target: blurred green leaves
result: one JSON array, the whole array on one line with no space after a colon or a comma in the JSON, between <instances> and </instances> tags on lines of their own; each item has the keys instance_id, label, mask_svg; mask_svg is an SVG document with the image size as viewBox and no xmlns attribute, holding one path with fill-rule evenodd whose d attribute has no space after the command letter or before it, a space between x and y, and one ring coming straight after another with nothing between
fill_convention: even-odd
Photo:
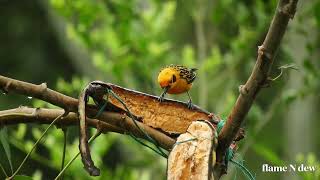
<instances>
[{"instance_id":1,"label":"blurred green leaves","mask_svg":"<svg viewBox=\"0 0 320 180\"><path fill-rule=\"evenodd\" d=\"M16 180L34 180L34 178L29 176L22 175L18 175L13 178Z\"/></svg>"},{"instance_id":2,"label":"blurred green leaves","mask_svg":"<svg viewBox=\"0 0 320 180\"><path fill-rule=\"evenodd\" d=\"M309 152L311 153L303 154L301 153L296 155L296 163L300 164L304 164L306 166L314 166L315 171L311 172L300 172L299 175L305 180L310 180L319 179L320 177L320 162L317 158L315 154L316 153Z\"/></svg>"},{"instance_id":3,"label":"blurred green leaves","mask_svg":"<svg viewBox=\"0 0 320 180\"><path fill-rule=\"evenodd\" d=\"M285 165L285 161L281 159L280 155L279 155L276 153L270 148L260 143L257 143L253 145L253 149L255 152L256 153L262 157L270 163L276 166L281 166Z\"/></svg>"},{"instance_id":4,"label":"blurred green leaves","mask_svg":"<svg viewBox=\"0 0 320 180\"><path fill-rule=\"evenodd\" d=\"M174 15L176 8L176 1L169 1L161 4L154 1L102 1L96 2L83 0L75 2L54 0L51 2L52 6L65 16L67 23L67 33L70 39L81 40L88 48L92 55L93 63L97 69L106 74L106 76L121 84L128 82L135 81L139 88L146 88L152 90L149 84L153 84L153 77L149 77L149 73L146 69L157 71L161 66L149 66L152 64L159 64L158 61L168 59L167 57L172 56L168 51L171 47L170 42L164 39L163 32L165 32ZM129 75L124 78L123 74L132 74L133 72L134 76ZM140 69L139 71L132 68ZM138 81L134 80L138 77ZM139 61L134 61L139 58Z\"/></svg>"},{"instance_id":5,"label":"blurred green leaves","mask_svg":"<svg viewBox=\"0 0 320 180\"><path fill-rule=\"evenodd\" d=\"M74 76L69 83L62 78L58 78L57 81L57 85L56 85L60 92L67 94L76 98L81 90L89 83L89 80L86 78L81 78Z\"/></svg>"},{"instance_id":6,"label":"blurred green leaves","mask_svg":"<svg viewBox=\"0 0 320 180\"><path fill-rule=\"evenodd\" d=\"M82 72L70 73L62 73L54 77L49 71L43 75L47 79L56 79L56 86L49 85L51 88L76 98L87 83L93 80L103 80L148 93L159 94L161 90L156 81L157 74L162 67L171 64L181 64L199 69L198 74L206 77L205 87L196 80L191 92L194 103L199 104L200 89L207 88L208 96L208 110L226 119L237 98L239 85L244 84L251 72L257 53L257 48L262 42L277 4L277 0L237 1L230 0L220 1L211 1L207 0L197 1L121 0L49 0L49 6L63 21L67 38L64 40L80 44L89 54L88 62L74 62L86 64L91 63L93 72L97 72L97 79L92 79ZM244 125L248 135L254 137L254 141L253 152L245 158L249 166L260 166L254 159L260 157L267 161L279 164L283 163L285 144L274 140L276 130L278 139L283 139L284 132L277 130L286 129L283 120L286 115L289 105L300 99L313 95L319 97L320 86L319 79L320 74L318 61L319 51L320 4L318 0L309 3L307 9L299 23L310 21L310 26L294 27L290 22L289 33L296 33L309 40L306 47L307 54L302 64L298 64L299 72L291 71L272 83L270 88L262 90L249 113ZM93 158L103 170L100 179L163 179L165 175L165 160L139 145L127 137L110 133L98 138L91 146ZM47 170L40 169L29 174L39 178L48 176L46 171L55 174L61 163L63 137L61 130L51 130L46 140L32 156L33 160L41 164ZM44 126L31 126L21 124L9 131L7 138L13 147L24 153L32 147L34 140L38 138ZM204 60L199 63L199 50L197 44L194 18L203 16L203 26L206 44L206 52ZM282 64L291 63L298 49L280 48L277 56L271 77L275 77L280 73L276 68ZM64 179L90 179L84 169L79 157L67 171ZM70 159L74 154L78 153L78 127L72 127L69 132L66 160ZM303 86L292 88L285 87L289 78L294 72L303 78ZM54 106L45 102L25 97L35 107L45 107L50 108ZM9 67L25 69L25 61L20 60ZM258 133L255 129L256 124L266 120L269 124L260 128ZM47 69L45 58L42 63L36 63L39 69ZM199 3L204 3L206 13L200 12ZM48 47L59 45L45 39ZM186 96L168 96L172 98L185 100ZM11 45L18 54L21 48ZM22 38L31 47L38 47L33 45L29 41ZM312 33L308 32L309 28L317 28ZM50 71L58 71L55 67L50 67ZM53 51L48 57L55 55L57 51ZM27 24L33 28L40 25ZM314 127L318 127L319 122L314 122ZM21 22L10 22L23 26ZM10 62L11 54L8 58L3 60ZM65 63L59 67L64 71ZM64 51L66 57L71 56ZM272 109L275 101L279 101ZM283 44L288 43L285 38ZM299 18L295 17L294 22Z\"/></svg>"}]
</instances>

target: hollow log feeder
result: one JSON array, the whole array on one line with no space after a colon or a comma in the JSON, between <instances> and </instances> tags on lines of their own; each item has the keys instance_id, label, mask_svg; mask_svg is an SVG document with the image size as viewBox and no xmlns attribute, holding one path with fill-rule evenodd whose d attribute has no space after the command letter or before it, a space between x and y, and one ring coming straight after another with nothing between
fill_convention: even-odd
<instances>
[{"instance_id":1,"label":"hollow log feeder","mask_svg":"<svg viewBox=\"0 0 320 180\"><path fill-rule=\"evenodd\" d=\"M215 162L216 158L215 150L217 146L217 136L216 129L207 121L193 121L188 129L186 133L182 134L178 137L177 142L174 146L173 150L170 153L168 158L167 179L170 180L199 180L212 179L212 168Z\"/></svg>"},{"instance_id":2,"label":"hollow log feeder","mask_svg":"<svg viewBox=\"0 0 320 180\"><path fill-rule=\"evenodd\" d=\"M192 110L187 108L187 103L170 99L166 99L160 103L157 96L155 96L125 88L110 83L106 83L124 102L131 112L135 115L141 118L142 122L147 125L157 129L160 129L165 132L171 134L179 134L184 133L192 122L198 120L206 120L210 121L214 124L220 120L219 118L208 112L199 108L198 106L194 105ZM114 105L120 108L124 109L123 105L119 101L114 98L110 96L109 101Z\"/></svg>"}]
</instances>

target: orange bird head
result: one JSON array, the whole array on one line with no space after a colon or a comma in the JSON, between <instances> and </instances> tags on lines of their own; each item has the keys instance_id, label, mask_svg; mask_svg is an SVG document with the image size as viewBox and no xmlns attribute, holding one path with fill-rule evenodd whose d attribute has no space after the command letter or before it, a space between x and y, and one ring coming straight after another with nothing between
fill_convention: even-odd
<instances>
[{"instance_id":1,"label":"orange bird head","mask_svg":"<svg viewBox=\"0 0 320 180\"><path fill-rule=\"evenodd\" d=\"M174 83L175 83L177 79L177 75L179 75L175 70L170 68L165 68L167 69L164 69L159 73L158 78L158 82L161 87L161 88L165 88L169 87Z\"/></svg>"}]
</instances>

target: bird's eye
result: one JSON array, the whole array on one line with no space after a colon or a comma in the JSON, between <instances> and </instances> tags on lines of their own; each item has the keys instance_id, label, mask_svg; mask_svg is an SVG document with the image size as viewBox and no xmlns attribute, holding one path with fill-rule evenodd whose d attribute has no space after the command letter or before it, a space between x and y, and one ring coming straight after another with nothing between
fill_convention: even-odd
<instances>
[{"instance_id":1,"label":"bird's eye","mask_svg":"<svg viewBox=\"0 0 320 180\"><path fill-rule=\"evenodd\" d=\"M172 77L172 83L176 82L176 76L174 74Z\"/></svg>"}]
</instances>

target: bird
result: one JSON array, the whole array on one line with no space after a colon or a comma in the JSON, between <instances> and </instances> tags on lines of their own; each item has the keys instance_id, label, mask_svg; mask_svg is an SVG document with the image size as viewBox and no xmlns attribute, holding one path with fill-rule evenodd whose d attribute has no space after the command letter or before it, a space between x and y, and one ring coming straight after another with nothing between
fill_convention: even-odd
<instances>
[{"instance_id":1,"label":"bird","mask_svg":"<svg viewBox=\"0 0 320 180\"><path fill-rule=\"evenodd\" d=\"M187 93L187 94L189 98L188 105L187 103L189 110L193 107L191 98L189 92L192 86L192 84L196 78L196 74L197 68L187 68L186 66L180 65L175 65L171 64L171 65L164 67L166 68L161 69L158 75L158 82L160 86L163 90L162 94L158 97L158 100L163 103L165 94L178 94Z\"/></svg>"}]
</instances>

